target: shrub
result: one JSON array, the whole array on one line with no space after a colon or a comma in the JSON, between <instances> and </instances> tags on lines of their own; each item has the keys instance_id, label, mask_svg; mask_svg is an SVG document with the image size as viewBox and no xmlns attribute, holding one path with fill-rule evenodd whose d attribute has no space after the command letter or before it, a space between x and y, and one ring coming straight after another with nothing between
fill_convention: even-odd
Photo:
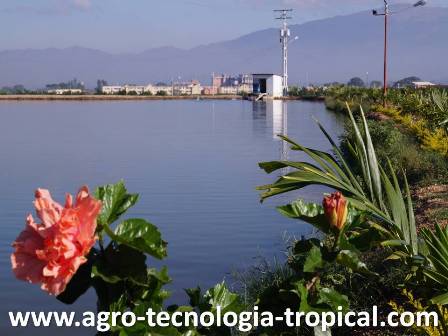
<instances>
[{"instance_id":1,"label":"shrub","mask_svg":"<svg viewBox=\"0 0 448 336\"><path fill-rule=\"evenodd\" d=\"M431 150L422 149L420 145L409 132L401 131L392 120L382 121L369 120L368 123L373 143L381 166L385 167L389 159L397 175L402 170L406 171L410 184L421 184L434 183L440 181L445 181L448 176L448 163L445 157ZM345 132L341 139L341 147L345 155L349 160L351 164L355 164L350 159L351 155L347 145L347 141L353 141L355 137L354 129L348 121L345 126ZM355 168L359 172L360 167Z\"/></svg>"}]
</instances>

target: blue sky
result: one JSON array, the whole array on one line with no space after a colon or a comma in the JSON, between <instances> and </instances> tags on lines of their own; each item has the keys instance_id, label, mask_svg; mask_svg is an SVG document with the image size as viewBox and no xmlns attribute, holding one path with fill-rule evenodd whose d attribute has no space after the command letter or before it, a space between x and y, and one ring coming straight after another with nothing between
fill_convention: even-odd
<instances>
[{"instance_id":1,"label":"blue sky","mask_svg":"<svg viewBox=\"0 0 448 336\"><path fill-rule=\"evenodd\" d=\"M185 48L238 37L247 33L276 25L272 9L286 7L295 8L293 23L301 23L315 19L349 13L381 6L383 2L379 0L159 0L13 0L0 0L0 21L3 29L0 50L14 49L83 46L113 52L136 52L155 47L170 46ZM428 0L432 6L448 5L448 0ZM390 0L391 3L415 3L408 0Z\"/></svg>"}]
</instances>

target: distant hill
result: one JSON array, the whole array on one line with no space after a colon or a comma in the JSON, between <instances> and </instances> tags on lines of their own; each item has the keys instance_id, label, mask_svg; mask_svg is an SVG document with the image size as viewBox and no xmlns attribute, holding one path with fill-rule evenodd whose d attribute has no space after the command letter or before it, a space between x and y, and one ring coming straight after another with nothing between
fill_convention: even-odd
<instances>
[{"instance_id":1,"label":"distant hill","mask_svg":"<svg viewBox=\"0 0 448 336\"><path fill-rule=\"evenodd\" d=\"M48 83L65 81L74 77L86 82L87 86L94 87L97 79L105 79L110 83L142 83L166 81L180 77L187 79L195 78L208 82L212 72L239 73L264 72L281 72L280 46L278 29L273 28L252 33L233 40L199 46L188 50L169 47L146 50L140 53L112 54L96 50L78 47L64 49L14 50L0 52L0 86L18 84L30 87L42 87ZM300 39L290 44L290 83L321 83L331 81L346 81L353 76L365 77L368 71L370 80L381 79L382 68L383 22L382 18L372 16L370 12L360 12L355 14L330 18L291 26L292 36L298 35ZM426 80L448 82L448 8L424 7L403 12L392 17L390 31L390 81L413 75Z\"/></svg>"}]
</instances>

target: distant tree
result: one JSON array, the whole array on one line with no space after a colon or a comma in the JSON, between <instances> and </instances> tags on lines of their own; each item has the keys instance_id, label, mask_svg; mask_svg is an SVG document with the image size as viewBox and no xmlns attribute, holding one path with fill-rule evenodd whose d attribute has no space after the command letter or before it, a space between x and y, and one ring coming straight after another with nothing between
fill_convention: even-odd
<instances>
[{"instance_id":1,"label":"distant tree","mask_svg":"<svg viewBox=\"0 0 448 336\"><path fill-rule=\"evenodd\" d=\"M411 83L415 82L420 81L422 80L418 77L414 76L410 76L402 79L396 82L395 82L393 86L396 88L400 88L412 86L413 84Z\"/></svg>"},{"instance_id":2,"label":"distant tree","mask_svg":"<svg viewBox=\"0 0 448 336\"><path fill-rule=\"evenodd\" d=\"M11 87L6 86L1 89L2 94L25 94L29 92L23 85L13 85L15 86Z\"/></svg>"},{"instance_id":3,"label":"distant tree","mask_svg":"<svg viewBox=\"0 0 448 336\"><path fill-rule=\"evenodd\" d=\"M365 87L365 83L364 82L361 78L357 77L354 77L353 79L352 77L348 83L348 86L359 87Z\"/></svg>"},{"instance_id":4,"label":"distant tree","mask_svg":"<svg viewBox=\"0 0 448 336\"><path fill-rule=\"evenodd\" d=\"M126 94L128 95L135 96L139 94L134 90L130 91Z\"/></svg>"},{"instance_id":5,"label":"distant tree","mask_svg":"<svg viewBox=\"0 0 448 336\"><path fill-rule=\"evenodd\" d=\"M345 84L335 81L333 82L326 83L322 86L327 87L333 87L344 86Z\"/></svg>"},{"instance_id":6,"label":"distant tree","mask_svg":"<svg viewBox=\"0 0 448 336\"><path fill-rule=\"evenodd\" d=\"M295 86L291 86L290 88L289 86L288 92L290 96L294 96L296 97L300 95L300 91L299 87Z\"/></svg>"},{"instance_id":7,"label":"distant tree","mask_svg":"<svg viewBox=\"0 0 448 336\"><path fill-rule=\"evenodd\" d=\"M167 92L163 90L159 90L161 91L157 91L156 95L159 96L167 96Z\"/></svg>"},{"instance_id":8,"label":"distant tree","mask_svg":"<svg viewBox=\"0 0 448 336\"><path fill-rule=\"evenodd\" d=\"M375 80L371 82L370 85L371 88L378 88L382 87L383 83L381 81Z\"/></svg>"},{"instance_id":9,"label":"distant tree","mask_svg":"<svg viewBox=\"0 0 448 336\"><path fill-rule=\"evenodd\" d=\"M58 83L47 84L46 87L47 90L64 89L79 89L84 90L85 88L84 84L83 82L79 82L75 77L74 79L69 81L65 83L64 82Z\"/></svg>"}]
</instances>

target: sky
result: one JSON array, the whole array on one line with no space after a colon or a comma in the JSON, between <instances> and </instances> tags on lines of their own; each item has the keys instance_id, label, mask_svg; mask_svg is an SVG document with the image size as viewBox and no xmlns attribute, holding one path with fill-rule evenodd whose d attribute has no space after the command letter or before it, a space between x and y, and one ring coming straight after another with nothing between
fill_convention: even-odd
<instances>
[{"instance_id":1,"label":"sky","mask_svg":"<svg viewBox=\"0 0 448 336\"><path fill-rule=\"evenodd\" d=\"M185 48L232 39L251 32L276 26L275 16L271 9L282 8L294 8L292 23L301 23L317 19L356 12L356 11L382 7L383 0L158 0L0 0L0 19L2 30L0 50L36 48L63 48L77 46L92 48L115 53L139 52L147 49L165 46ZM431 6L448 6L448 0L427 0ZM391 4L404 3L411 4L417 1L401 0L390 0Z\"/></svg>"}]
</instances>

